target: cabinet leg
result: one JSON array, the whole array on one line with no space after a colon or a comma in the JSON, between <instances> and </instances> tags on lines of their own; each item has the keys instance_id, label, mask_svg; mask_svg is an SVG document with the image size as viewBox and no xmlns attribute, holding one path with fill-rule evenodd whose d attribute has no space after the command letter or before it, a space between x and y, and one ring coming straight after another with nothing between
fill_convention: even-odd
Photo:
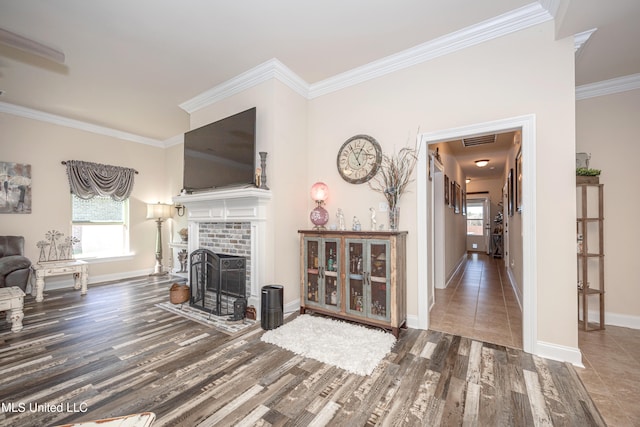
<instances>
[{"instance_id":1,"label":"cabinet leg","mask_svg":"<svg viewBox=\"0 0 640 427\"><path fill-rule=\"evenodd\" d=\"M300 314L305 314L306 309L304 309L306 308L301 306L300 309Z\"/></svg>"}]
</instances>

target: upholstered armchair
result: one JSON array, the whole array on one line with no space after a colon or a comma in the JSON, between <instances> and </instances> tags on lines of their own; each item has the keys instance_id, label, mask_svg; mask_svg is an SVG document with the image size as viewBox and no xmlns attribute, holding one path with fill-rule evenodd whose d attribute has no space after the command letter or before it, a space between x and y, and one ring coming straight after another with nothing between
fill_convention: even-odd
<instances>
[{"instance_id":1,"label":"upholstered armchair","mask_svg":"<svg viewBox=\"0 0 640 427\"><path fill-rule=\"evenodd\" d=\"M0 288L7 287L17 286L24 291L26 289L29 276L29 271L31 264L30 260L24 256L24 237L20 236L0 236Z\"/></svg>"}]
</instances>

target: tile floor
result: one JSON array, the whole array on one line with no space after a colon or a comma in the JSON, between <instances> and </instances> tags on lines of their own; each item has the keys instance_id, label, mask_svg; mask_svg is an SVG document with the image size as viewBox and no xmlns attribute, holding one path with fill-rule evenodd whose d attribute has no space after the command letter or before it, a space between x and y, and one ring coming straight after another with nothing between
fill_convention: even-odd
<instances>
[{"instance_id":1,"label":"tile floor","mask_svg":"<svg viewBox=\"0 0 640 427\"><path fill-rule=\"evenodd\" d=\"M510 285L501 259L494 259L484 254L469 253L466 264L455 274L447 289L436 289L436 300L430 319L432 329L461 335L522 350L522 319L521 312ZM611 326L607 326L604 331L579 332L579 347L582 352L584 368L576 368L577 372L609 426L640 426L640 406L637 402L640 395L640 330Z\"/></svg>"}]
</instances>

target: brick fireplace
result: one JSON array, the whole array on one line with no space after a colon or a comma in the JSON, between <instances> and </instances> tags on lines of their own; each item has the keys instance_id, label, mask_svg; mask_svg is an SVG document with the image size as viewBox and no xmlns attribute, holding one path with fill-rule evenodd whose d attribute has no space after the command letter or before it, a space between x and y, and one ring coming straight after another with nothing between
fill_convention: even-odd
<instances>
[{"instance_id":1,"label":"brick fireplace","mask_svg":"<svg viewBox=\"0 0 640 427\"><path fill-rule=\"evenodd\" d=\"M268 204L271 198L271 191L251 187L250 188L224 189L177 196L173 198L173 203L185 205L188 222L188 253L190 254L197 249L208 249L214 252L244 256L247 261L247 303L260 310L260 287L266 283L265 247Z\"/></svg>"}]
</instances>

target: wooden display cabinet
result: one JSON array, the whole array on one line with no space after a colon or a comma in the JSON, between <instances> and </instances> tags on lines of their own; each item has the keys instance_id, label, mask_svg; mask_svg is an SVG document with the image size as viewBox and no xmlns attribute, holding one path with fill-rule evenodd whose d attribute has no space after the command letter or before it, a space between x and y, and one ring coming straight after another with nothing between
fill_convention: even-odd
<instances>
[{"instance_id":1,"label":"wooden display cabinet","mask_svg":"<svg viewBox=\"0 0 640 427\"><path fill-rule=\"evenodd\" d=\"M308 310L331 316L389 329L398 338L400 328L406 324L406 232L367 232L312 230L300 230L301 258L301 314Z\"/></svg>"}]
</instances>

